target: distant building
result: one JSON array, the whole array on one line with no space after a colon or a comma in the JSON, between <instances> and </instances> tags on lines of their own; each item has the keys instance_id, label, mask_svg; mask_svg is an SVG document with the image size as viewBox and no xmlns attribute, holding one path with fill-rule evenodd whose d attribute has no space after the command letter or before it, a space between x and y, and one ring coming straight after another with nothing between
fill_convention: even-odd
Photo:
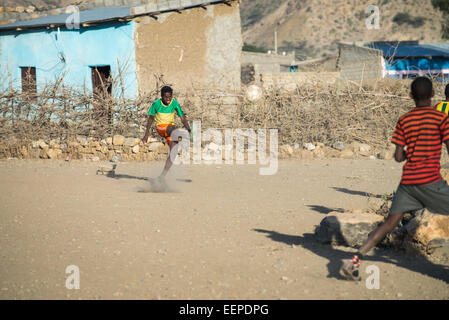
<instances>
[{"instance_id":1,"label":"distant building","mask_svg":"<svg viewBox=\"0 0 449 320\"><path fill-rule=\"evenodd\" d=\"M339 48L338 52L337 65L340 72L340 79L358 82L380 79L384 77L383 68L383 60L382 51L366 47L361 44L359 45L348 43L339 43Z\"/></svg>"},{"instance_id":2,"label":"distant building","mask_svg":"<svg viewBox=\"0 0 449 320\"><path fill-rule=\"evenodd\" d=\"M221 91L240 90L241 50L242 46L239 1L234 0L210 1L183 0L176 1L156 0L145 5L93 8L79 12L79 28L72 22L76 12L62 13L0 25L0 86L10 85L8 80L23 89L39 91L42 85L64 76L64 85L96 91L106 81L108 93L133 98L140 93L151 91L161 84L161 80L174 85L177 91L187 91L193 88L204 88ZM107 81L112 77L116 79L113 85ZM121 3L136 2L135 0L121 0Z\"/></svg>"},{"instance_id":3,"label":"distant building","mask_svg":"<svg viewBox=\"0 0 449 320\"><path fill-rule=\"evenodd\" d=\"M266 53L247 52L243 50L241 63L242 65L242 80L245 85L254 81L259 82L262 75L266 73L295 72L298 72L298 61L296 60L294 52L286 54Z\"/></svg>"},{"instance_id":4,"label":"distant building","mask_svg":"<svg viewBox=\"0 0 449 320\"><path fill-rule=\"evenodd\" d=\"M374 80L386 77L403 79L408 78L414 78L418 76L425 75L431 76L436 79L446 81L449 77L449 43L440 43L419 41L407 41L399 42L394 42L349 43L339 43L339 51L338 64L340 68L340 75L342 79L355 81Z\"/></svg>"}]
</instances>

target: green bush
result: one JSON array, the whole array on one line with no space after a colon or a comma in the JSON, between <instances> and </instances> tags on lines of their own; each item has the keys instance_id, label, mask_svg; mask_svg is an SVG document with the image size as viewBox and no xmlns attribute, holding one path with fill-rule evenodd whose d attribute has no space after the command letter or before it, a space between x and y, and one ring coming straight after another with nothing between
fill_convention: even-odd
<instances>
[{"instance_id":1,"label":"green bush","mask_svg":"<svg viewBox=\"0 0 449 320\"><path fill-rule=\"evenodd\" d=\"M407 24L410 25L415 28L418 28L424 25L426 19L423 17L411 17L409 13L407 12L401 12L403 13L399 13L394 16L393 21L394 22L399 25Z\"/></svg>"},{"instance_id":2,"label":"green bush","mask_svg":"<svg viewBox=\"0 0 449 320\"><path fill-rule=\"evenodd\" d=\"M447 0L432 0L432 3L433 7L438 9L442 11L444 15L443 16L444 20L442 26L442 38L445 39L449 39L449 1Z\"/></svg>"},{"instance_id":3,"label":"green bush","mask_svg":"<svg viewBox=\"0 0 449 320\"><path fill-rule=\"evenodd\" d=\"M434 8L437 8L442 11L446 13L449 13L449 1L445 0L433 0L431 1Z\"/></svg>"},{"instance_id":4,"label":"green bush","mask_svg":"<svg viewBox=\"0 0 449 320\"><path fill-rule=\"evenodd\" d=\"M255 46L250 44L244 43L242 50L245 51L250 52L254 52L265 53L268 51L264 48Z\"/></svg>"}]
</instances>

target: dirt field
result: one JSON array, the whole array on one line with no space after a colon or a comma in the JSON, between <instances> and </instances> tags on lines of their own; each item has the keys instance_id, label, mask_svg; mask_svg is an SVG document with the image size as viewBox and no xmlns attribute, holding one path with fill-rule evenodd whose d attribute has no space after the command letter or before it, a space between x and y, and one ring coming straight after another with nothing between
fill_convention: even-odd
<instances>
[{"instance_id":1,"label":"dirt field","mask_svg":"<svg viewBox=\"0 0 449 320\"><path fill-rule=\"evenodd\" d=\"M176 192L161 193L141 192L150 189L145 177L157 177L163 163L122 163L118 166L116 179L95 174L99 163L76 161L71 162L27 161L0 161L0 299L449 299L449 267L389 249L376 249L362 264L363 281L359 283L347 282L338 275L339 258L349 258L354 249L319 244L313 237L314 227L332 210L367 207L366 191L380 195L394 190L400 179L400 165L392 161L352 160L282 161L275 176L259 176L257 165L221 166L192 165L184 169L176 167L169 182ZM375 264L380 270L380 289L368 290L365 285L365 267ZM66 289L66 268L74 264L80 269L80 290ZM175 179L192 179L187 183Z\"/></svg>"}]
</instances>

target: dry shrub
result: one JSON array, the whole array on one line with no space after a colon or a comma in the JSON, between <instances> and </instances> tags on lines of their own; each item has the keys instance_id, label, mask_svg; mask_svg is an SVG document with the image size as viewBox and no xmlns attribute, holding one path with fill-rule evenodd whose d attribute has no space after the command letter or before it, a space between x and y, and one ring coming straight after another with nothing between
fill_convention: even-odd
<instances>
[{"instance_id":1,"label":"dry shrub","mask_svg":"<svg viewBox=\"0 0 449 320\"><path fill-rule=\"evenodd\" d=\"M349 143L355 141L366 143L378 149L388 147L397 119L412 107L413 103L408 96L410 81L386 79L381 81L361 85L354 83L337 83L333 85L321 83L306 83L289 92L276 87L264 92L263 98L256 102L250 102L244 99L242 95L212 92L205 89L197 89L176 97L181 101L190 121L201 120L203 128L221 128L225 127L261 129L275 128L279 130L279 144L289 144L311 142L320 142L330 145L337 141ZM131 136L144 130L147 118L147 112L152 102L159 97L159 88L134 100L125 99L123 94L118 97L94 97L85 90L77 90L64 86L62 79L42 88L37 98L23 94L18 90L10 88L0 93L0 136L3 141L11 144L39 139L59 138L64 141L76 135L84 135L96 138L103 138L116 134ZM436 91L441 92L441 88L437 86Z\"/></svg>"},{"instance_id":2,"label":"dry shrub","mask_svg":"<svg viewBox=\"0 0 449 320\"><path fill-rule=\"evenodd\" d=\"M337 141L349 143L355 141L366 143L374 147L384 148L389 146L392 134L398 118L414 106L413 101L408 97L410 81L386 79L381 81L366 84L362 86L355 84L344 84L328 85L321 83L306 83L291 92L285 92L277 87L265 92L264 98L255 103L247 102L242 103L239 125L250 128L279 128L280 143L293 143L320 142L330 145Z\"/></svg>"}]
</instances>

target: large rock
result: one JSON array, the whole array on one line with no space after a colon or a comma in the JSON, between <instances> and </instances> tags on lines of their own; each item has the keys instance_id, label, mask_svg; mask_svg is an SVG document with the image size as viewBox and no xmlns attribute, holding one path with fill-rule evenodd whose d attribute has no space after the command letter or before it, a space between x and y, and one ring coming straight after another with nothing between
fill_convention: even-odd
<instances>
[{"instance_id":1,"label":"large rock","mask_svg":"<svg viewBox=\"0 0 449 320\"><path fill-rule=\"evenodd\" d=\"M378 215L370 213L358 213L346 212L342 213L336 212L331 212L324 218L316 229L315 234L320 242L325 243L329 243L341 245L347 245L351 247L361 246L365 242L369 235L379 224L383 222L384 218Z\"/></svg>"},{"instance_id":2,"label":"large rock","mask_svg":"<svg viewBox=\"0 0 449 320\"><path fill-rule=\"evenodd\" d=\"M116 146L121 146L123 145L125 141L125 137L121 135L114 135L113 140L113 145Z\"/></svg>"},{"instance_id":3,"label":"large rock","mask_svg":"<svg viewBox=\"0 0 449 320\"><path fill-rule=\"evenodd\" d=\"M340 154L340 158L345 159L352 159L354 156L354 152L350 150L347 149L343 150Z\"/></svg>"},{"instance_id":4,"label":"large rock","mask_svg":"<svg viewBox=\"0 0 449 320\"><path fill-rule=\"evenodd\" d=\"M431 254L434 256L449 258L449 215L435 214L425 210L423 214L412 219L405 227L412 239L422 245L427 253Z\"/></svg>"},{"instance_id":5,"label":"large rock","mask_svg":"<svg viewBox=\"0 0 449 320\"><path fill-rule=\"evenodd\" d=\"M340 141L335 142L332 146L333 148L341 151L345 149L345 147L346 147L344 143Z\"/></svg>"},{"instance_id":6,"label":"large rock","mask_svg":"<svg viewBox=\"0 0 449 320\"><path fill-rule=\"evenodd\" d=\"M314 156L315 157L319 159L321 159L325 157L325 152L323 148L317 146L317 148L312 151L312 152Z\"/></svg>"},{"instance_id":7,"label":"large rock","mask_svg":"<svg viewBox=\"0 0 449 320\"><path fill-rule=\"evenodd\" d=\"M427 245L432 241L436 239L449 239L449 215L436 214L432 213L427 210L425 210L423 215L414 218L408 223L406 227L408 232L412 235L414 239L422 244Z\"/></svg>"},{"instance_id":8,"label":"large rock","mask_svg":"<svg viewBox=\"0 0 449 320\"><path fill-rule=\"evenodd\" d=\"M449 169L442 169L441 172L442 175L445 180L449 183Z\"/></svg>"},{"instance_id":9,"label":"large rock","mask_svg":"<svg viewBox=\"0 0 449 320\"><path fill-rule=\"evenodd\" d=\"M89 147L95 149L95 150L99 149L100 145L101 144L97 141L92 141L90 142L89 143Z\"/></svg>"},{"instance_id":10,"label":"large rock","mask_svg":"<svg viewBox=\"0 0 449 320\"><path fill-rule=\"evenodd\" d=\"M311 151L315 150L316 146L314 144L310 143L304 143L303 147L307 150L310 151Z\"/></svg>"},{"instance_id":11,"label":"large rock","mask_svg":"<svg viewBox=\"0 0 449 320\"><path fill-rule=\"evenodd\" d=\"M380 159L385 160L389 160L393 159L393 155L390 154L388 150L383 150L381 151L377 154L377 158Z\"/></svg>"},{"instance_id":12,"label":"large rock","mask_svg":"<svg viewBox=\"0 0 449 320\"><path fill-rule=\"evenodd\" d=\"M87 146L89 143L89 142L86 136L77 136L76 139L79 144L83 146Z\"/></svg>"},{"instance_id":13,"label":"large rock","mask_svg":"<svg viewBox=\"0 0 449 320\"><path fill-rule=\"evenodd\" d=\"M325 156L328 158L339 158L341 153L341 152L335 149L325 147L324 149L323 147L324 153L325 151Z\"/></svg>"},{"instance_id":14,"label":"large rock","mask_svg":"<svg viewBox=\"0 0 449 320\"><path fill-rule=\"evenodd\" d=\"M281 145L279 149L279 154L283 156L288 157L292 156L294 151L292 147L289 145Z\"/></svg>"},{"instance_id":15,"label":"large rock","mask_svg":"<svg viewBox=\"0 0 449 320\"><path fill-rule=\"evenodd\" d=\"M39 140L38 139L37 144L40 149L44 149L49 147L48 146L43 140Z\"/></svg>"},{"instance_id":16,"label":"large rock","mask_svg":"<svg viewBox=\"0 0 449 320\"><path fill-rule=\"evenodd\" d=\"M50 149L46 150L46 158L53 160L57 159L58 157L62 152L60 149Z\"/></svg>"},{"instance_id":17,"label":"large rock","mask_svg":"<svg viewBox=\"0 0 449 320\"><path fill-rule=\"evenodd\" d=\"M140 139L136 138L126 138L124 142L124 146L131 147L131 148L137 145L139 145L140 141Z\"/></svg>"},{"instance_id":18,"label":"large rock","mask_svg":"<svg viewBox=\"0 0 449 320\"><path fill-rule=\"evenodd\" d=\"M164 146L164 144L160 142L150 142L148 146L148 150L152 152L161 150Z\"/></svg>"}]
</instances>

